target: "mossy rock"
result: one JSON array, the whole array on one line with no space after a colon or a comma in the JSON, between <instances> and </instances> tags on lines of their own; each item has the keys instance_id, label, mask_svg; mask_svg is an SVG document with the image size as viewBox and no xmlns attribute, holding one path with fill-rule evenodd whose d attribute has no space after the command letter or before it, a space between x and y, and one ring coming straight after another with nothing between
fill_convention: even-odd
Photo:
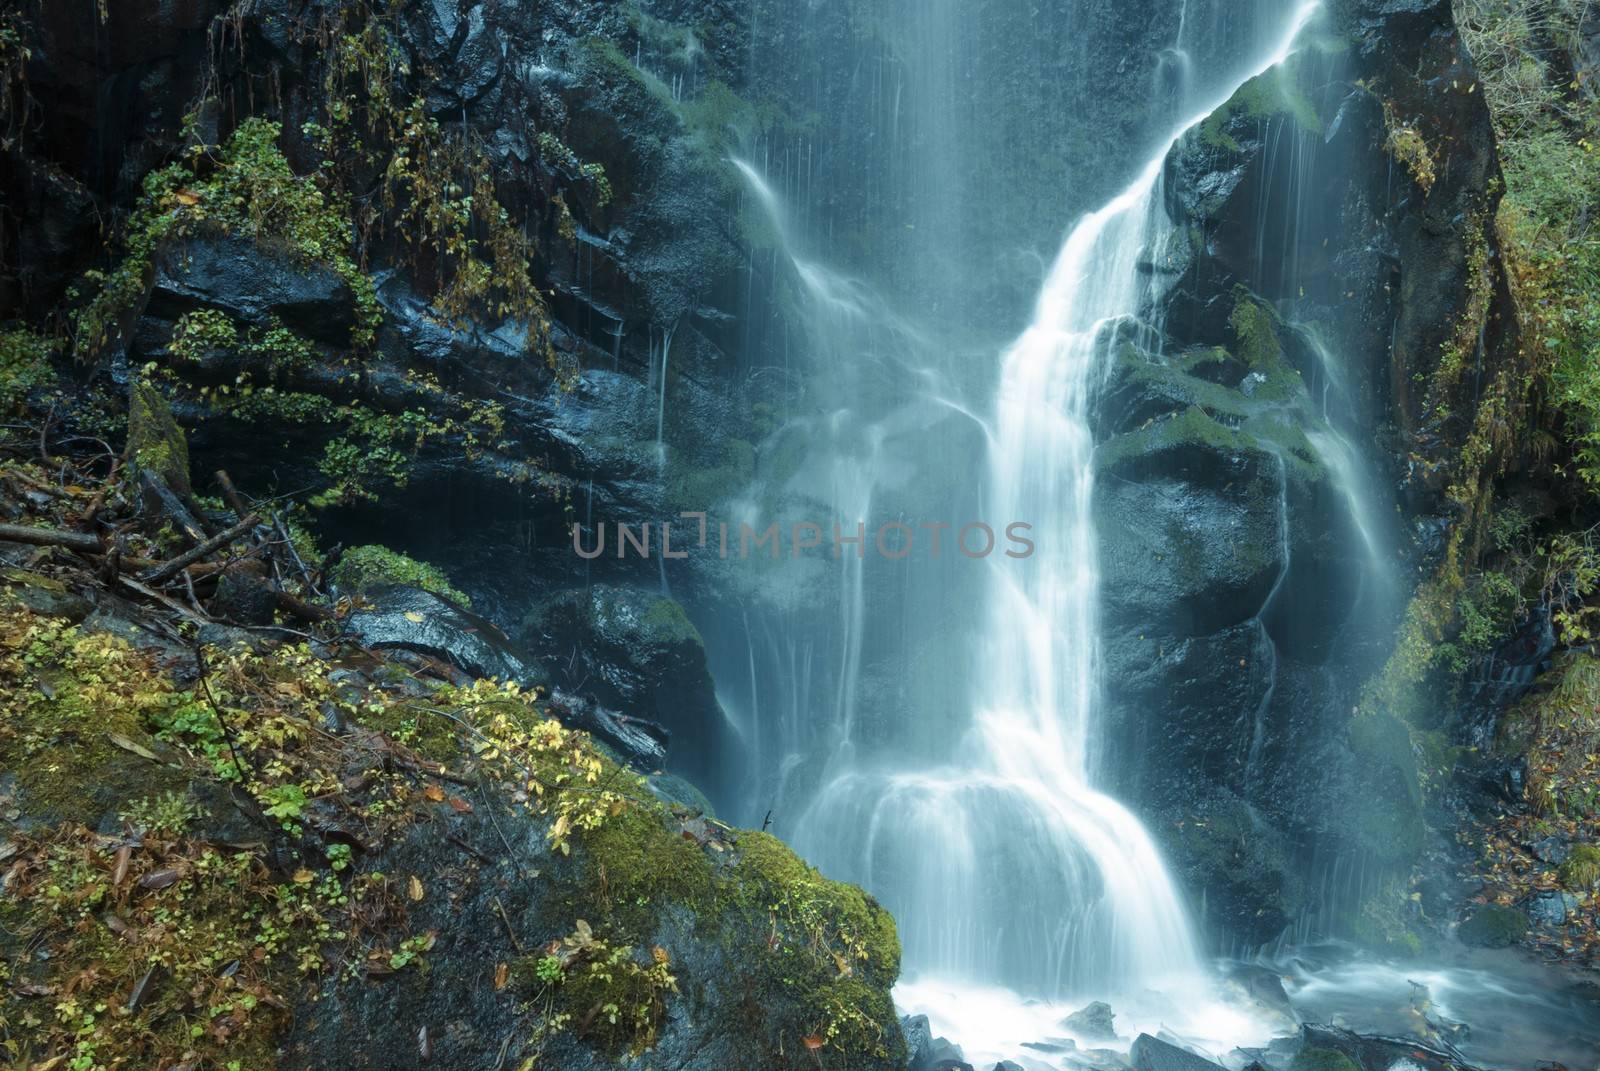
<instances>
[{"instance_id":1,"label":"mossy rock","mask_svg":"<svg viewBox=\"0 0 1600 1071\"><path fill-rule=\"evenodd\" d=\"M190 494L190 461L186 436L174 418L170 405L157 388L147 381L133 380L129 389L127 455L133 467L151 470L162 477L173 491L181 495Z\"/></svg>"},{"instance_id":2,"label":"mossy rock","mask_svg":"<svg viewBox=\"0 0 1600 1071\"><path fill-rule=\"evenodd\" d=\"M1324 1048L1304 1048L1296 1055L1290 1066L1290 1071L1362 1071L1361 1066L1349 1056L1336 1050Z\"/></svg>"},{"instance_id":3,"label":"mossy rock","mask_svg":"<svg viewBox=\"0 0 1600 1071\"><path fill-rule=\"evenodd\" d=\"M380 545L363 545L346 550L331 574L334 582L350 591L363 592L394 585L419 588L471 608L471 599L452 586L446 574L438 567Z\"/></svg>"},{"instance_id":4,"label":"mossy rock","mask_svg":"<svg viewBox=\"0 0 1600 1071\"><path fill-rule=\"evenodd\" d=\"M1521 940L1529 932L1530 924L1528 917L1522 912L1512 908L1496 905L1488 905L1478 910L1473 916L1458 927L1457 936L1465 944L1476 947L1493 948L1507 947Z\"/></svg>"},{"instance_id":5,"label":"mossy rock","mask_svg":"<svg viewBox=\"0 0 1600 1071\"><path fill-rule=\"evenodd\" d=\"M1278 65L1244 83L1224 105L1205 119L1199 129L1199 137L1206 146L1236 153L1242 148L1239 138L1247 130L1275 118L1288 118L1308 132L1321 133L1323 126L1315 107L1298 82L1295 62Z\"/></svg>"},{"instance_id":6,"label":"mossy rock","mask_svg":"<svg viewBox=\"0 0 1600 1071\"><path fill-rule=\"evenodd\" d=\"M1365 709L1351 720L1350 742L1356 758L1356 788L1354 793L1351 838L1376 858L1390 865L1408 862L1421 850L1424 833L1421 787L1409 728L1393 715Z\"/></svg>"},{"instance_id":7,"label":"mossy rock","mask_svg":"<svg viewBox=\"0 0 1600 1071\"><path fill-rule=\"evenodd\" d=\"M29 570L0 566L0 583L6 586L12 596L28 609L39 615L66 620L75 624L80 622L92 612L93 606L88 600L72 592L61 582Z\"/></svg>"}]
</instances>

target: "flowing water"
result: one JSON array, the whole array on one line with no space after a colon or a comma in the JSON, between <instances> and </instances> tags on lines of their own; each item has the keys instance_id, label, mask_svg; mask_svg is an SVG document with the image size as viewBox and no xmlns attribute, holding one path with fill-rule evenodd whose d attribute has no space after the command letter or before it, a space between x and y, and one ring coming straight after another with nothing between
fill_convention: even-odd
<instances>
[{"instance_id":1,"label":"flowing water","mask_svg":"<svg viewBox=\"0 0 1600 1071\"><path fill-rule=\"evenodd\" d=\"M1059 1067L1040 1040L1061 1035L1062 1015L1092 998L1112 1000L1122 1034L1165 1029L1220 1057L1235 1045L1262 1045L1287 1024L1229 1001L1154 841L1131 810L1099 788L1099 606L1092 409L1109 339L1134 335L1145 350L1160 352L1161 324L1148 322L1164 279L1141 267L1171 236L1162 167L1175 143L1248 79L1285 60L1319 4L1174 3L1176 36L1159 57L1142 162L1129 168L1121 192L1078 217L1040 276L1030 320L1009 345L996 345L981 310L959 307L958 292L972 289L962 200L974 194L970 176L952 163L964 150L960 131L939 117L962 112L963 43L975 33L976 6L933 0L900 11L902 52L852 76L872 85L868 110L900 151L887 154L881 186L909 204L901 259L876 274L840 267L815 174L816 145L745 144L734 157L752 212L772 231L770 274L786 282L785 388L807 403L791 407L763 450L792 450L797 460L734 496L731 518L757 527L808 520L871 529L883 521L951 523L1029 524L1034 554L966 561L947 544L944 558L883 563L854 553L763 562L737 618L706 629L719 695L751 759L736 818L755 825L775 816L775 829L828 875L864 885L895 912L906 957L898 1001L965 1045L972 1061L1027 1058L1029 1067ZM1363 549L1361 622L1393 612L1393 545L1336 356L1308 329L1307 346L1324 364L1324 419L1307 433ZM1308 1005L1372 984L1368 973L1296 981ZM1270 686L1249 748L1252 767L1262 744ZM1288 475L1282 472L1281 539L1288 544Z\"/></svg>"},{"instance_id":2,"label":"flowing water","mask_svg":"<svg viewBox=\"0 0 1600 1071\"><path fill-rule=\"evenodd\" d=\"M813 446L797 479L848 524L869 519L878 485L897 479L895 442L905 427L953 410L981 428L983 497L969 505L998 526L1025 522L1039 536L1031 558L992 557L976 586L979 609L963 632L965 730L920 755L872 746L856 725L868 587L859 558L840 558L833 642L764 629L788 666L823 656L831 667L826 739L794 742L779 762L788 773L807 762L803 748L827 749L803 810L785 831L801 852L831 873L859 881L886 899L900 922L909 972L1012 987L1038 996L1134 994L1155 985L1194 1003L1204 975L1188 915L1151 839L1131 812L1095 787L1092 779L1098 658L1096 540L1091 508L1094 445L1088 424L1104 336L1145 312L1154 294L1138 260L1166 237L1159 176L1173 142L1249 77L1280 61L1315 8L1308 4L1279 17L1274 42L1227 83L1182 104L1191 114L1154 151L1125 190L1074 226L1042 283L1030 325L999 358L988 406L966 402L923 354L926 343L865 286L830 269L799 241L782 199L754 161L735 159L756 204L768 215L799 286L810 359L818 365L822 396L838 404L806 432ZM867 380L887 373L908 381L891 408L866 409ZM753 709L741 721L753 731L762 718ZM747 660L757 657L747 628Z\"/></svg>"}]
</instances>

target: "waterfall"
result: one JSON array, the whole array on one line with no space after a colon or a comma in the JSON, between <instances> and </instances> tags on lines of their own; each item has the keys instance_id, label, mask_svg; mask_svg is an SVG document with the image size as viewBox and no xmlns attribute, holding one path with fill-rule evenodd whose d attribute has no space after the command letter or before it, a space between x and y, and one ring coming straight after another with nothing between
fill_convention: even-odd
<instances>
[{"instance_id":1,"label":"waterfall","mask_svg":"<svg viewBox=\"0 0 1600 1071\"><path fill-rule=\"evenodd\" d=\"M974 473L976 508L995 525L1032 524L1038 550L1027 560L996 556L982 566L958 618L927 622L883 620L871 637L900 626L942 657L925 669L935 683L920 694L934 701L921 725L871 723L861 692L864 633L873 602L871 569L849 554L835 564L834 616L825 626L776 619L769 632L774 667L834 650L816 684L789 671L789 696L762 696L747 626L727 643L729 666L751 680L745 708L799 710L763 741L768 778L748 805L756 822L777 798L781 833L826 873L860 883L885 901L899 921L907 978L899 999L910 1009L942 1007L980 1035L1006 1029L988 996L996 987L1044 1002L1110 998L1132 1016L1154 989L1166 994L1143 1022L1223 1036L1222 1021L1186 908L1150 834L1128 808L1095 787L1099 604L1091 410L1107 336L1129 329L1160 333L1138 321L1154 304L1162 278L1140 267L1171 234L1160 185L1164 164L1178 140L1248 80L1284 60L1317 3L1275 17L1280 37L1250 64L1185 96L1181 112L1196 112L1161 139L1125 190L1074 225L1044 276L1028 326L1000 356L997 375L962 398L944 351L863 282L830 267L806 244L765 172L747 159L734 161L777 234L781 260L799 298L811 361L812 414L797 418L809 450L785 489L826 505L851 526L926 462L905 430L956 414L978 424L987 467ZM794 697L807 688L832 702L796 706ZM957 635L959 651L936 646L935 632ZM966 1044L971 1034L947 1025Z\"/></svg>"}]
</instances>

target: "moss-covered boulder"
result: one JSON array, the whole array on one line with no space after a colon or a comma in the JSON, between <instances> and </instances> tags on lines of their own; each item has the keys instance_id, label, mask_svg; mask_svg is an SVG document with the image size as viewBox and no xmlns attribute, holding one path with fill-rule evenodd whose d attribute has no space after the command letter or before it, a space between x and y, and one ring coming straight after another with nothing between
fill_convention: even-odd
<instances>
[{"instance_id":1,"label":"moss-covered boulder","mask_svg":"<svg viewBox=\"0 0 1600 1071\"><path fill-rule=\"evenodd\" d=\"M1513 908L1497 905L1487 905L1482 907L1457 928L1457 936L1464 943L1475 947L1496 948L1507 947L1519 941L1528 933L1530 926L1529 918L1522 912Z\"/></svg>"}]
</instances>

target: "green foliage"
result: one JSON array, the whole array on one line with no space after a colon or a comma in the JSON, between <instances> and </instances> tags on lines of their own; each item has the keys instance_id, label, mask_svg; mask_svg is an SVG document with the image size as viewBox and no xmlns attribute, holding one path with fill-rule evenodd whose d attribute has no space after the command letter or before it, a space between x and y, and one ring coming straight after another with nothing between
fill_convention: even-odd
<instances>
[{"instance_id":1,"label":"green foliage","mask_svg":"<svg viewBox=\"0 0 1600 1071\"><path fill-rule=\"evenodd\" d=\"M1386 102L1384 108L1386 131L1385 150L1406 169L1425 194L1430 193L1437 179L1436 162L1433 152L1416 126L1402 121L1395 112L1391 104Z\"/></svg>"},{"instance_id":2,"label":"green foliage","mask_svg":"<svg viewBox=\"0 0 1600 1071\"><path fill-rule=\"evenodd\" d=\"M212 351L233 349L238 341L238 332L232 320L227 314L215 309L200 309L183 314L175 323L168 349L172 356L184 361L197 362Z\"/></svg>"},{"instance_id":3,"label":"green foliage","mask_svg":"<svg viewBox=\"0 0 1600 1071\"><path fill-rule=\"evenodd\" d=\"M497 403L476 400L446 391L431 377L408 372L406 379L421 404L398 412L381 411L359 401L335 402L322 395L278 388L245 375L236 383L200 392L216 412L253 422L284 424L314 429L328 436L318 467L328 485L309 500L313 506L323 507L359 501L374 501L386 486L403 487L407 483L415 457L426 448L438 449L448 444L469 461L501 447L505 429L503 408ZM516 485L540 478L532 463L510 461L496 468L498 476ZM268 333L261 345L277 339L278 352L294 362L303 359L291 333Z\"/></svg>"},{"instance_id":4,"label":"green foliage","mask_svg":"<svg viewBox=\"0 0 1600 1071\"><path fill-rule=\"evenodd\" d=\"M1457 18L1483 80L1483 90L1494 117L1507 187L1499 227L1530 360L1542 370L1551 397L1565 418L1577 474L1592 488L1600 488L1600 211L1600 159L1594 133L1600 126L1600 102L1587 87L1562 84L1551 66L1559 48L1578 55L1584 5L1564 2L1536 5L1505 0L1457 0Z\"/></svg>"},{"instance_id":5,"label":"green foliage","mask_svg":"<svg viewBox=\"0 0 1600 1071\"><path fill-rule=\"evenodd\" d=\"M363 5L346 3L338 9L333 50L324 85L325 115L307 129L327 159L324 170L335 175L381 174L379 205L362 218L365 225L385 228L408 244L418 268L426 268L434 283L434 303L446 318L459 323L472 313L512 318L525 326L530 351L541 349L553 368L556 355L548 343L545 304L531 274L536 249L525 228L498 199L491 157L463 132L445 129L428 111L425 94L408 92L405 82L410 70L382 17L368 15ZM599 189L604 173L584 173Z\"/></svg>"},{"instance_id":6,"label":"green foliage","mask_svg":"<svg viewBox=\"0 0 1600 1071\"><path fill-rule=\"evenodd\" d=\"M245 120L221 147L195 145L184 160L153 172L144 179L143 192L123 232L121 261L109 272L89 272L86 280L98 288L92 299L74 313L74 349L80 358L89 358L120 337L122 318L135 307L147 284L158 252L167 242L210 229L282 246L302 260L330 268L346 283L354 297L357 323L351 339L358 349L371 346L382 317L373 282L356 264L351 213L346 199L322 174L296 175L278 146L281 125L258 117Z\"/></svg>"},{"instance_id":7,"label":"green foliage","mask_svg":"<svg viewBox=\"0 0 1600 1071\"><path fill-rule=\"evenodd\" d=\"M180 836L195 822L207 816L206 810L185 793L170 791L141 798L119 816L129 829L136 833L170 839Z\"/></svg>"},{"instance_id":8,"label":"green foliage","mask_svg":"<svg viewBox=\"0 0 1600 1071\"><path fill-rule=\"evenodd\" d=\"M451 586L445 573L437 567L378 545L367 545L353 548L345 552L334 571L333 578L338 584L353 591L361 591L385 584L400 584L422 588L469 607L471 603L468 597Z\"/></svg>"},{"instance_id":9,"label":"green foliage","mask_svg":"<svg viewBox=\"0 0 1600 1071\"><path fill-rule=\"evenodd\" d=\"M56 381L51 362L57 348L56 343L26 328L0 331L0 418L17 414L31 393L52 385Z\"/></svg>"}]
</instances>

